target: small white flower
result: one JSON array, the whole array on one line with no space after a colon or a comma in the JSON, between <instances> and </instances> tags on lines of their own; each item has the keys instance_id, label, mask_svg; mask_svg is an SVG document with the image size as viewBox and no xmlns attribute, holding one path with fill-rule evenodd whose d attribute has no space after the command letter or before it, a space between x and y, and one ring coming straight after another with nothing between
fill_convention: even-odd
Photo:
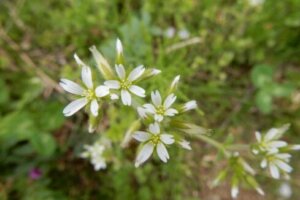
<instances>
[{"instance_id":1,"label":"small white flower","mask_svg":"<svg viewBox=\"0 0 300 200\"><path fill-rule=\"evenodd\" d=\"M288 164L292 155L285 153L278 153L274 152L276 153L271 153L267 154L263 160L261 162L261 167L264 168L268 167L270 172L270 174L274 179L278 179L280 178L280 174L281 172L285 174L288 173L289 173L293 170L291 166Z\"/></svg>"},{"instance_id":2,"label":"small white flower","mask_svg":"<svg viewBox=\"0 0 300 200\"><path fill-rule=\"evenodd\" d=\"M197 102L195 100L191 100L193 101L190 101L184 104L181 109L182 109L183 113L184 112L198 108L197 107Z\"/></svg>"},{"instance_id":3,"label":"small white flower","mask_svg":"<svg viewBox=\"0 0 300 200\"><path fill-rule=\"evenodd\" d=\"M173 27L168 27L165 31L165 36L168 38L173 38L175 35L176 29Z\"/></svg>"},{"instance_id":4,"label":"small white flower","mask_svg":"<svg viewBox=\"0 0 300 200\"><path fill-rule=\"evenodd\" d=\"M84 84L84 87L82 87L76 83L70 80L66 79L61 79L59 85L66 91L73 94L77 95L80 99L75 100L70 103L64 108L63 113L66 116L71 116L82 108L87 105L90 105L90 109L91 113L95 116L97 116L99 108L98 99L108 95L109 93L109 88L106 86L101 85L95 88L93 84L92 77L91 69L81 61L77 55L75 54L74 56L76 61L82 68L81 77Z\"/></svg>"},{"instance_id":5,"label":"small white flower","mask_svg":"<svg viewBox=\"0 0 300 200\"><path fill-rule=\"evenodd\" d=\"M263 4L264 2L264 0L249 0L249 4L253 6L258 6Z\"/></svg>"},{"instance_id":6,"label":"small white flower","mask_svg":"<svg viewBox=\"0 0 300 200\"><path fill-rule=\"evenodd\" d=\"M290 184L289 184L285 182L281 184L279 188L279 192L280 196L281 196L286 199L289 199L292 195L292 190Z\"/></svg>"},{"instance_id":7,"label":"small white flower","mask_svg":"<svg viewBox=\"0 0 300 200\"><path fill-rule=\"evenodd\" d=\"M150 124L148 132L141 131L137 131L133 134L133 138L134 138L139 141L144 143L143 147L141 149L136 158L135 165L137 167L138 167L148 159L152 154L155 149L157 153L157 154L162 161L166 163L169 158L169 155L165 145L169 145L174 143L175 141L172 135L160 132L160 128L157 122L153 124Z\"/></svg>"},{"instance_id":8,"label":"small white flower","mask_svg":"<svg viewBox=\"0 0 300 200\"><path fill-rule=\"evenodd\" d=\"M118 80L109 80L104 82L105 85L111 89L120 90L122 103L125 105L130 106L131 104L131 94L134 94L140 97L145 97L145 90L142 88L134 84L135 81L142 76L145 70L145 68L141 65L132 70L130 74L127 76L124 68L122 64L120 64L115 66L115 70L116 70L118 76Z\"/></svg>"},{"instance_id":9,"label":"small white flower","mask_svg":"<svg viewBox=\"0 0 300 200\"><path fill-rule=\"evenodd\" d=\"M178 142L181 147L188 150L192 150L191 145L190 147L190 142L183 139L182 140Z\"/></svg>"},{"instance_id":10,"label":"small white flower","mask_svg":"<svg viewBox=\"0 0 300 200\"><path fill-rule=\"evenodd\" d=\"M181 29L178 33L179 38L182 39L188 39L190 35L190 34L187 29Z\"/></svg>"},{"instance_id":11,"label":"small white flower","mask_svg":"<svg viewBox=\"0 0 300 200\"><path fill-rule=\"evenodd\" d=\"M147 113L154 115L155 122L156 121L160 122L163 120L164 116L173 116L179 113L178 112L176 109L172 108L171 107L174 102L175 102L176 98L177 97L173 94L168 95L163 102L160 94L157 90L151 93L151 97L153 104L145 104L144 103L143 108L145 108Z\"/></svg>"},{"instance_id":12,"label":"small white flower","mask_svg":"<svg viewBox=\"0 0 300 200\"><path fill-rule=\"evenodd\" d=\"M231 189L231 195L233 199L236 199L238 195L239 191L239 190L238 186L233 186Z\"/></svg>"},{"instance_id":13,"label":"small white flower","mask_svg":"<svg viewBox=\"0 0 300 200\"><path fill-rule=\"evenodd\" d=\"M116 40L116 46L117 54L119 55L123 54L123 47L121 42L119 38Z\"/></svg>"},{"instance_id":14,"label":"small white flower","mask_svg":"<svg viewBox=\"0 0 300 200\"><path fill-rule=\"evenodd\" d=\"M90 159L91 164L93 164L95 170L97 171L101 169L105 169L106 168L106 164L105 159L103 156L103 152L105 151L105 146L98 143L94 143L93 145L85 145L84 148L85 150L81 155L82 158L86 158Z\"/></svg>"},{"instance_id":15,"label":"small white flower","mask_svg":"<svg viewBox=\"0 0 300 200\"><path fill-rule=\"evenodd\" d=\"M273 128L269 130L266 135L262 136L260 132L256 131L255 134L258 143L257 146L261 152L278 152L278 148L286 147L288 145L287 142L279 140L277 140L278 138L278 133L279 133L278 129ZM253 153L257 154L259 152L254 150Z\"/></svg>"}]
</instances>

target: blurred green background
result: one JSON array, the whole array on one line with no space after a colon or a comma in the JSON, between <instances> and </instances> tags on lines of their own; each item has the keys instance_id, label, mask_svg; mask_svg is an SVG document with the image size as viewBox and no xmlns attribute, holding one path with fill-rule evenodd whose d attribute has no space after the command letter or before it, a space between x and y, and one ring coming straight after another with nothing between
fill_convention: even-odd
<instances>
[{"instance_id":1,"label":"blurred green background","mask_svg":"<svg viewBox=\"0 0 300 200\"><path fill-rule=\"evenodd\" d=\"M79 80L80 70L72 58L75 52L91 66L95 66L88 48L95 44L113 64L115 53L115 40L118 36L122 40L125 51L126 61L134 66L140 64L161 69L163 73L143 85L150 91L157 88L166 88L175 75L180 74L182 79L177 95L180 103L194 98L206 115L200 116L193 111L186 120L214 130L212 137L221 142L232 143L248 143L254 141L254 130L264 130L287 123L291 123L291 128L284 138L289 142L300 144L300 0L273 1L198 0L170 0L166 1L154 0L110 0L0 0L0 199L52 200L77 199L187 199L222 200L230 199L230 187L226 183L216 188L210 188L209 184L224 163L215 159L218 152L209 145L195 140L191 141L193 150L189 152L174 148L170 149L171 158L167 165L154 159L136 170L133 164L136 146L126 149L122 149L115 145L115 160L103 171L95 172L89 162L78 157L84 143L91 143L96 136L87 133L87 116L82 112L70 118L65 118L61 111L68 101L58 84L61 77ZM107 109L107 117L102 121L100 134L108 134L117 142L122 138L129 124L135 120L137 114L124 107ZM283 199L277 190L283 181L274 181L266 177L258 177L267 195L263 198L247 188L241 192L239 199ZM292 164L294 170L290 183L294 193L290 199L300 199L300 155L295 152ZM42 175L37 181L28 175L33 170L39 171Z\"/></svg>"}]
</instances>

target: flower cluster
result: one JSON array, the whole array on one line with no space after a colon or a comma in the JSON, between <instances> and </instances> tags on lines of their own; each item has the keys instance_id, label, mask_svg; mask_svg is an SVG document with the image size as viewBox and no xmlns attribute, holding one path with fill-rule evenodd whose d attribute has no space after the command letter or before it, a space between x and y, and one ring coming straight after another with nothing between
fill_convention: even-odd
<instances>
[{"instance_id":1,"label":"flower cluster","mask_svg":"<svg viewBox=\"0 0 300 200\"><path fill-rule=\"evenodd\" d=\"M106 167L106 160L103 154L105 150L105 146L97 142L92 145L85 145L84 147L85 151L81 153L81 157L84 158L89 159L91 163L94 167L95 170L97 171L101 169L105 169Z\"/></svg>"},{"instance_id":2,"label":"flower cluster","mask_svg":"<svg viewBox=\"0 0 300 200\"><path fill-rule=\"evenodd\" d=\"M289 154L289 151L294 150L300 150L300 145L290 145L285 141L279 140L288 129L290 124L286 124L281 127L277 128L271 128L264 136L259 132L255 132L256 140L257 138L257 143L253 145L252 152L256 155L262 158L260 165L263 168L269 168L270 175L275 179L279 179L281 173L288 177L288 173L292 172L292 168L289 164L290 159L292 154Z\"/></svg>"}]
</instances>

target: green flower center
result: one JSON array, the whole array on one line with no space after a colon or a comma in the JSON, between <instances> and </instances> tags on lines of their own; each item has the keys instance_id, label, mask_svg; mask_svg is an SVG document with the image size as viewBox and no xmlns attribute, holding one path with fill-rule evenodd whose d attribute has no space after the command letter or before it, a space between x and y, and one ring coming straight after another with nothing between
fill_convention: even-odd
<instances>
[{"instance_id":1,"label":"green flower center","mask_svg":"<svg viewBox=\"0 0 300 200\"><path fill-rule=\"evenodd\" d=\"M132 83L126 80L122 80L121 82L120 80L120 85L122 89L126 90L130 89L129 88L132 84Z\"/></svg>"},{"instance_id":2,"label":"green flower center","mask_svg":"<svg viewBox=\"0 0 300 200\"><path fill-rule=\"evenodd\" d=\"M94 90L93 89L90 89L86 90L84 95L85 95L88 100L90 101L96 98L96 95Z\"/></svg>"},{"instance_id":3,"label":"green flower center","mask_svg":"<svg viewBox=\"0 0 300 200\"><path fill-rule=\"evenodd\" d=\"M151 138L151 142L156 145L157 144L160 142L160 136L158 133L157 135L153 135Z\"/></svg>"},{"instance_id":4,"label":"green flower center","mask_svg":"<svg viewBox=\"0 0 300 200\"><path fill-rule=\"evenodd\" d=\"M164 106L158 106L156 109L156 113L160 115L164 115L165 111L165 110Z\"/></svg>"}]
</instances>

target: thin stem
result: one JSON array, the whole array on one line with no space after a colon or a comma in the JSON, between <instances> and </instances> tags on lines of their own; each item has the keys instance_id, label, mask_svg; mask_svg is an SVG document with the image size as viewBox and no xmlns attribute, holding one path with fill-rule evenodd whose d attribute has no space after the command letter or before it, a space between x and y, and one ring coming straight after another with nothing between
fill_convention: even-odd
<instances>
[{"instance_id":1,"label":"thin stem","mask_svg":"<svg viewBox=\"0 0 300 200\"><path fill-rule=\"evenodd\" d=\"M194 134L193 135L193 136L209 144L222 151L226 157L230 157L230 152L227 150L226 149L224 146L225 145L223 145L215 140L214 140L209 137L205 135L197 134L198 135Z\"/></svg>"}]
</instances>

